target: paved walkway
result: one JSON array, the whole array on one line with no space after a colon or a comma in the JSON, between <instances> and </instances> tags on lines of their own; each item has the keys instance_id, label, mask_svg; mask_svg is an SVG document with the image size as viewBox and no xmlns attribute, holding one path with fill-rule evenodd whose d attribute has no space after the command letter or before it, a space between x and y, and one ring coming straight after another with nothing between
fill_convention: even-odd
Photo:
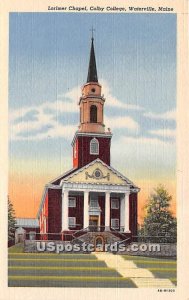
<instances>
[{"instance_id":1,"label":"paved walkway","mask_svg":"<svg viewBox=\"0 0 189 300\"><path fill-rule=\"evenodd\" d=\"M174 284L168 279L156 278L154 276L148 269L136 267L138 266L131 260L126 260L120 255L115 255L111 253L100 252L96 252L95 255L99 260L104 260L104 261L108 267L116 269L116 271L120 273L123 277L129 278L134 282L137 287L142 287L147 288L145 287L160 288L175 288Z\"/></svg>"}]
</instances>

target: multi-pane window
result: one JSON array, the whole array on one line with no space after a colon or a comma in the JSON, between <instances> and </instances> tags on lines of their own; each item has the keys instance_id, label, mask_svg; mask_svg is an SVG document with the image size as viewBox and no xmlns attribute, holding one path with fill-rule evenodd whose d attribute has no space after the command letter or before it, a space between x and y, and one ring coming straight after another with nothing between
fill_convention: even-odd
<instances>
[{"instance_id":1,"label":"multi-pane window","mask_svg":"<svg viewBox=\"0 0 189 300\"><path fill-rule=\"evenodd\" d=\"M99 154L99 143L97 139L95 138L93 138L90 143L90 154L97 155Z\"/></svg>"},{"instance_id":2,"label":"multi-pane window","mask_svg":"<svg viewBox=\"0 0 189 300\"><path fill-rule=\"evenodd\" d=\"M119 229L119 219L113 219L112 217L111 222L111 228L115 229Z\"/></svg>"},{"instance_id":3,"label":"multi-pane window","mask_svg":"<svg viewBox=\"0 0 189 300\"><path fill-rule=\"evenodd\" d=\"M111 199L111 208L114 209L119 209L119 199Z\"/></svg>"},{"instance_id":4,"label":"multi-pane window","mask_svg":"<svg viewBox=\"0 0 189 300\"><path fill-rule=\"evenodd\" d=\"M71 227L75 227L76 225L76 218L74 217L69 217L68 220L68 227L70 228Z\"/></svg>"},{"instance_id":5,"label":"multi-pane window","mask_svg":"<svg viewBox=\"0 0 189 300\"><path fill-rule=\"evenodd\" d=\"M69 197L69 202L68 206L71 207L76 207L76 198L74 197Z\"/></svg>"}]
</instances>

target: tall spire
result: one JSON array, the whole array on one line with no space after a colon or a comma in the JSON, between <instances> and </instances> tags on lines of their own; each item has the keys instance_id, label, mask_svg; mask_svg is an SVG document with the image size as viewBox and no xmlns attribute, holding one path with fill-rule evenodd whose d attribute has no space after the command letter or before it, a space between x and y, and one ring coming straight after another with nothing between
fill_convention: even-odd
<instances>
[{"instance_id":1,"label":"tall spire","mask_svg":"<svg viewBox=\"0 0 189 300\"><path fill-rule=\"evenodd\" d=\"M90 82L98 82L98 78L97 73L96 64L94 48L94 44L93 31L95 29L92 29L91 47L90 54L90 58L88 72L87 83Z\"/></svg>"}]
</instances>

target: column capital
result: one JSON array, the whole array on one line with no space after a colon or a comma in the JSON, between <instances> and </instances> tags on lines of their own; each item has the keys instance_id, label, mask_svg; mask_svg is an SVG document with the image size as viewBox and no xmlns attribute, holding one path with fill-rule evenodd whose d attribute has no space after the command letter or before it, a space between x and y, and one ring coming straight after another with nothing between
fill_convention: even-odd
<instances>
[{"instance_id":1,"label":"column capital","mask_svg":"<svg viewBox=\"0 0 189 300\"><path fill-rule=\"evenodd\" d=\"M62 194L70 193L68 192L70 191L69 188L63 187L62 190Z\"/></svg>"},{"instance_id":2,"label":"column capital","mask_svg":"<svg viewBox=\"0 0 189 300\"><path fill-rule=\"evenodd\" d=\"M131 195L130 194L130 191L126 191L124 194L127 196Z\"/></svg>"},{"instance_id":3,"label":"column capital","mask_svg":"<svg viewBox=\"0 0 189 300\"><path fill-rule=\"evenodd\" d=\"M84 190L84 192L83 190L84 194L89 194L89 190Z\"/></svg>"}]
</instances>

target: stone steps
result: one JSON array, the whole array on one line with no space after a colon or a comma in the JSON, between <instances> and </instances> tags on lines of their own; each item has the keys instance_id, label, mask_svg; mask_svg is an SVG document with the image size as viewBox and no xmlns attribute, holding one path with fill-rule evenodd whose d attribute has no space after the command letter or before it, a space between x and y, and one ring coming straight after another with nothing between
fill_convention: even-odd
<instances>
[{"instance_id":1,"label":"stone steps","mask_svg":"<svg viewBox=\"0 0 189 300\"><path fill-rule=\"evenodd\" d=\"M131 260L125 260L122 256L118 255L114 255L110 253L95 253L96 257L101 261L105 260L104 261L108 267L116 269L124 278L130 278L134 283L137 287L143 287L164 288L171 288L175 287L174 285L169 279L155 278L153 274L148 269L144 268L137 267L137 265Z\"/></svg>"},{"instance_id":2,"label":"stone steps","mask_svg":"<svg viewBox=\"0 0 189 300\"><path fill-rule=\"evenodd\" d=\"M77 243L82 243L93 244L94 246L95 242L95 238L98 236L99 236L103 237L104 241L106 244L110 244L121 241L121 239L113 233L109 232L88 232L75 238L75 239L71 241Z\"/></svg>"},{"instance_id":3,"label":"stone steps","mask_svg":"<svg viewBox=\"0 0 189 300\"><path fill-rule=\"evenodd\" d=\"M175 286L169 279L153 278L132 278L132 280L138 287L143 288L175 288Z\"/></svg>"}]
</instances>

